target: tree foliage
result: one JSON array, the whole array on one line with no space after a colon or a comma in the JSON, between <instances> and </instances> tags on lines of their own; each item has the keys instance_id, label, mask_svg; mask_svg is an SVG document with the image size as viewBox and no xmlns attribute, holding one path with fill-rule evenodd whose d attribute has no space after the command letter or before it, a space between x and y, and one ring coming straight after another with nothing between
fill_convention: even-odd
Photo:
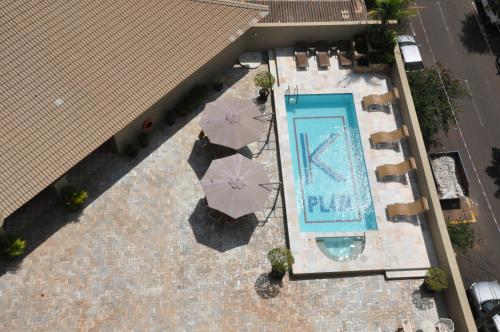
<instances>
[{"instance_id":1,"label":"tree foliage","mask_svg":"<svg viewBox=\"0 0 500 332\"><path fill-rule=\"evenodd\" d=\"M492 149L492 160L490 165L486 169L486 173L493 179L495 184L499 187L500 187L500 152L500 148L494 147ZM494 193L496 198L500 198L500 188Z\"/></svg>"},{"instance_id":2,"label":"tree foliage","mask_svg":"<svg viewBox=\"0 0 500 332\"><path fill-rule=\"evenodd\" d=\"M428 270L424 280L424 282L431 290L436 291L441 291L448 288L448 280L445 271L440 268L436 267L433 267Z\"/></svg>"},{"instance_id":3,"label":"tree foliage","mask_svg":"<svg viewBox=\"0 0 500 332\"><path fill-rule=\"evenodd\" d=\"M426 146L437 145L439 142L436 136L441 131L447 134L454 121L454 114L448 103L448 96L455 112L459 110L456 105L456 100L467 95L467 91L462 84L453 74L450 70L438 63L439 72L444 83L442 84L438 73L435 68L427 68L422 71L408 73L408 78L420 126ZM448 95L446 95L443 84Z\"/></svg>"},{"instance_id":4,"label":"tree foliage","mask_svg":"<svg viewBox=\"0 0 500 332\"><path fill-rule=\"evenodd\" d=\"M474 240L474 231L469 225L465 224L458 224L456 225L448 225L448 232L452 243L456 249L460 252L464 254L470 249L472 248Z\"/></svg>"},{"instance_id":5,"label":"tree foliage","mask_svg":"<svg viewBox=\"0 0 500 332\"><path fill-rule=\"evenodd\" d=\"M409 8L409 0L376 0L373 8L370 13L371 16L376 19L381 21L385 26L389 20L396 20L400 23L406 20L409 16L414 15L414 10Z\"/></svg>"},{"instance_id":6,"label":"tree foliage","mask_svg":"<svg viewBox=\"0 0 500 332\"><path fill-rule=\"evenodd\" d=\"M254 79L254 82L257 87L264 89L268 89L268 90L272 89L275 82L275 78L274 77L270 72L266 71L262 71L262 72L257 73Z\"/></svg>"}]
</instances>

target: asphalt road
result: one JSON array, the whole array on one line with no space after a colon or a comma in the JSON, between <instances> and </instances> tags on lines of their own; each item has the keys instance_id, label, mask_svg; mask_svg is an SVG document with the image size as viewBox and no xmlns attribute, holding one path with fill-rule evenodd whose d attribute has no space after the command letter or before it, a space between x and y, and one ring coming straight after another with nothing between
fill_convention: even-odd
<instances>
[{"instance_id":1,"label":"asphalt road","mask_svg":"<svg viewBox=\"0 0 500 332\"><path fill-rule=\"evenodd\" d=\"M470 91L471 95L460 102L459 126L450 130L449 135L441 138L442 147L435 150L440 151L459 151L464 161L470 184L470 196L478 205L478 222L473 225L476 235L476 246L466 255L456 255L465 287L476 281L500 279L500 200L493 195L499 188L484 170L491 164L491 147L500 147L500 76L496 73L494 53L500 55L500 31L495 27L486 27L485 33L490 46L486 42L474 13L474 7L479 10L479 22L485 24L486 20L480 8L469 0L416 0L420 14L410 19L409 32L414 34L419 43L425 66L434 66L434 61L438 61L451 69Z\"/></svg>"}]
</instances>

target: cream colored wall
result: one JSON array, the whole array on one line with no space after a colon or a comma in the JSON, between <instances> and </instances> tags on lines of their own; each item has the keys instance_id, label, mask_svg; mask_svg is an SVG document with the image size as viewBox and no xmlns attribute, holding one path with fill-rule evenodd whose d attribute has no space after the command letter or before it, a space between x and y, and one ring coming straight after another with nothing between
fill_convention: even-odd
<instances>
[{"instance_id":1,"label":"cream colored wall","mask_svg":"<svg viewBox=\"0 0 500 332\"><path fill-rule=\"evenodd\" d=\"M300 41L312 42L313 41L325 40L330 42L348 39L352 38L352 36L365 30L369 24L374 22L334 22L332 23L325 23L309 24L301 23L300 25L294 24L259 24L251 29L248 34L248 38L247 49L252 50L258 50L265 51L272 48L287 46L292 46L295 42Z\"/></svg>"},{"instance_id":2,"label":"cream colored wall","mask_svg":"<svg viewBox=\"0 0 500 332\"><path fill-rule=\"evenodd\" d=\"M396 64L393 68L393 81L395 85L399 90L400 98L399 104L403 119L409 130L410 135L409 140L410 149L417 165L417 178L421 194L427 197L430 209L427 215L435 249L440 263L440 267L444 269L449 277L449 287L444 293L445 298L448 311L456 326L456 331L476 331L474 320L470 309L457 263L439 201L426 151L418 121L400 51L397 45L395 50L396 60Z\"/></svg>"}]
</instances>

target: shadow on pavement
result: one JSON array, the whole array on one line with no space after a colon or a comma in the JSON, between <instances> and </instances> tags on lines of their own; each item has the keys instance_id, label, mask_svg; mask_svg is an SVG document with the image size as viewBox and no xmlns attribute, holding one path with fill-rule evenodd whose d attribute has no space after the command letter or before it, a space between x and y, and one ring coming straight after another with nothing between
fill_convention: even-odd
<instances>
[{"instance_id":1,"label":"shadow on pavement","mask_svg":"<svg viewBox=\"0 0 500 332\"><path fill-rule=\"evenodd\" d=\"M265 299L269 299L274 298L278 296L283 285L282 280L275 279L271 277L270 273L261 273L256 280L254 287L256 292L261 298Z\"/></svg>"},{"instance_id":2,"label":"shadow on pavement","mask_svg":"<svg viewBox=\"0 0 500 332\"><path fill-rule=\"evenodd\" d=\"M495 184L499 187L495 193L495 198L500 199L500 148L493 147L492 150L492 158L491 165L486 168L486 173L493 179Z\"/></svg>"},{"instance_id":3,"label":"shadow on pavement","mask_svg":"<svg viewBox=\"0 0 500 332\"><path fill-rule=\"evenodd\" d=\"M209 216L210 209L204 204L204 199L200 199L195 209L189 218L189 222L196 240L198 243L221 252L224 252L248 244L257 225L258 221L255 215L251 214L240 218L234 222L219 222L211 219Z\"/></svg>"},{"instance_id":4,"label":"shadow on pavement","mask_svg":"<svg viewBox=\"0 0 500 332\"><path fill-rule=\"evenodd\" d=\"M481 31L477 21L475 15L471 13L466 15L464 20L462 20L461 34L459 36L460 40L469 53L477 53L482 54L489 53L488 46L484 40L481 35Z\"/></svg>"},{"instance_id":5,"label":"shadow on pavement","mask_svg":"<svg viewBox=\"0 0 500 332\"><path fill-rule=\"evenodd\" d=\"M88 192L88 198L83 207L83 211L75 212L70 212L64 206L60 198L56 193L52 186L47 187L6 219L3 226L5 232L19 236L27 242L27 246L24 257L28 255L65 225L72 222L79 222L85 211L85 207L92 203L157 149L172 136L180 130L203 110L205 104L218 98L232 86L244 77L249 72L246 68L234 67L224 72L224 86L221 92L211 91L202 104L189 114L182 117L178 116L173 126L167 126L166 121L155 124L154 130L149 134L149 145L139 151L138 155L133 158L117 153L113 141L109 140L95 150L73 167L66 173L69 183ZM0 277L6 273L15 273L16 269L22 264L23 258L13 260L5 260L0 255ZM193 142L198 138L193 137Z\"/></svg>"}]
</instances>

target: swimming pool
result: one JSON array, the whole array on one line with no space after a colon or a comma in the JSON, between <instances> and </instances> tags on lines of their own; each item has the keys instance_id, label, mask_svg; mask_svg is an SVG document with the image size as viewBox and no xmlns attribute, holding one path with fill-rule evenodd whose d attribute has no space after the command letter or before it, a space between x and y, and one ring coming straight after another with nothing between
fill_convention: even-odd
<instances>
[{"instance_id":1,"label":"swimming pool","mask_svg":"<svg viewBox=\"0 0 500 332\"><path fill-rule=\"evenodd\" d=\"M377 226L371 195L352 94L328 94L314 95L285 96L286 109L297 205L299 215L301 232L346 232L376 230Z\"/></svg>"}]
</instances>

